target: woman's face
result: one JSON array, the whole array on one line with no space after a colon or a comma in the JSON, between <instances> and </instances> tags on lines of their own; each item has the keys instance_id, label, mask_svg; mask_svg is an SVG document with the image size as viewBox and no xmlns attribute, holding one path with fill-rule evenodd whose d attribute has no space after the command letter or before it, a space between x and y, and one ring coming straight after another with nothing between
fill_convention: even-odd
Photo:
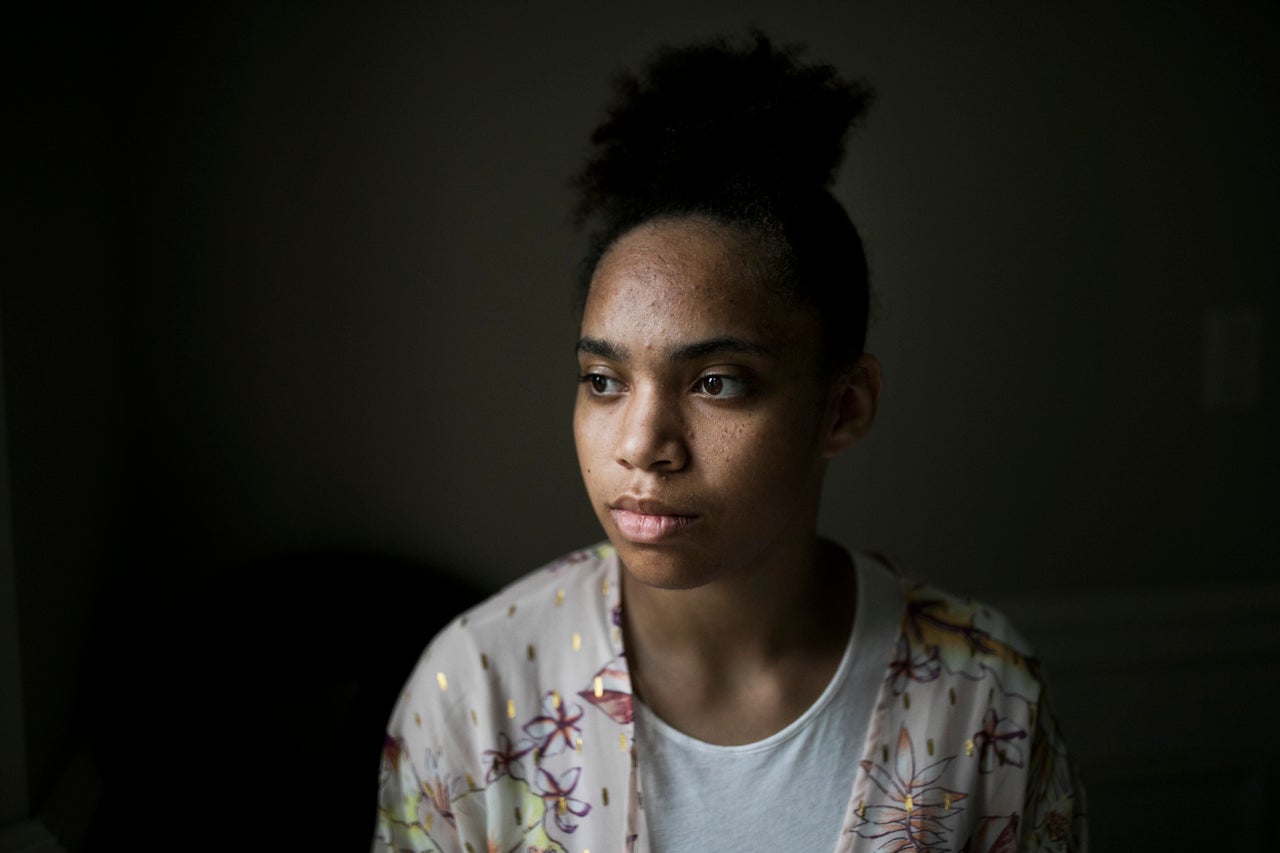
<instances>
[{"instance_id":1,"label":"woman's face","mask_svg":"<svg viewBox=\"0 0 1280 853\"><path fill-rule=\"evenodd\" d=\"M830 439L840 395L836 381L823 377L818 365L818 322L813 314L759 282L757 251L750 239L730 228L697 218L650 222L624 235L608 250L595 271L584 308L578 352L581 380L574 412L575 442L588 497L628 571L641 582L663 588L690 589L736 573L783 568L812 549L824 461L839 450Z\"/></svg>"}]
</instances>

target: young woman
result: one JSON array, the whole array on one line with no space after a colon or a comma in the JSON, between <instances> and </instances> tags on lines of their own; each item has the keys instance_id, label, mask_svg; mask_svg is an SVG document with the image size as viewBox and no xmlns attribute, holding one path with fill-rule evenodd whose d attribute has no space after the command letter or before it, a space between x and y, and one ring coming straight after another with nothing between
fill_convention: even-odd
<instances>
[{"instance_id":1,"label":"young woman","mask_svg":"<svg viewBox=\"0 0 1280 853\"><path fill-rule=\"evenodd\" d=\"M609 542L559 559L456 620L427 649L393 714L384 758L375 850L516 851L1061 850L1083 848L1082 811L1033 658L999 613L899 578L880 561L818 538L816 524L825 467L871 427L882 385L879 363L863 351L867 310L866 266L857 232L827 188L842 154L844 136L870 99L866 91L757 37L742 49L716 42L660 53L642 77L623 78L617 103L593 137L597 152L580 177L582 218L597 229L585 266L574 431L583 480Z\"/></svg>"}]
</instances>

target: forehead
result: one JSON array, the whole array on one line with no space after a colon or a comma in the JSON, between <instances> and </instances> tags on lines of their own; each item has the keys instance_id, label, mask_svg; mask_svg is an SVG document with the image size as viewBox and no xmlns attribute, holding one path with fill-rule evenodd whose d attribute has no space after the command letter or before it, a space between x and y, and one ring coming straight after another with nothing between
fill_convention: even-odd
<instances>
[{"instance_id":1,"label":"forehead","mask_svg":"<svg viewBox=\"0 0 1280 853\"><path fill-rule=\"evenodd\" d=\"M623 235L602 258L592 279L583 313L582 334L613 339L642 339L645 344L679 344L718 336L729 335L784 349L812 349L817 331L816 319L806 310L769 285L769 257L744 232L708 220L682 219L647 223Z\"/></svg>"}]
</instances>

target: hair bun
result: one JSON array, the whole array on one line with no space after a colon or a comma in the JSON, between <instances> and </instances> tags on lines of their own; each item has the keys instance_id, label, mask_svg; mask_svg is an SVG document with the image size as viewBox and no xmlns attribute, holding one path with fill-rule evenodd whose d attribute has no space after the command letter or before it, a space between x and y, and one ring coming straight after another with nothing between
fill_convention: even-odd
<instances>
[{"instance_id":1,"label":"hair bun","mask_svg":"<svg viewBox=\"0 0 1280 853\"><path fill-rule=\"evenodd\" d=\"M728 210L785 204L787 197L810 194L829 186L842 159L847 131L864 112L873 94L863 85L842 80L831 65L800 63L798 48L776 48L761 32L755 32L740 50L722 38L658 52L640 75L625 73L615 81L615 97L606 119L591 136L595 151L577 181L581 194L577 212L580 222L602 215L609 228L672 211Z\"/></svg>"}]
</instances>

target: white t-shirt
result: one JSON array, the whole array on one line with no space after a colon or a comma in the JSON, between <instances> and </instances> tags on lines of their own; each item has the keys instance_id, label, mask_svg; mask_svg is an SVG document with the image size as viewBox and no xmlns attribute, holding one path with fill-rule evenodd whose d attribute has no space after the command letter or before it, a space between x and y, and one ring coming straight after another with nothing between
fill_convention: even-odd
<instances>
[{"instance_id":1,"label":"white t-shirt","mask_svg":"<svg viewBox=\"0 0 1280 853\"><path fill-rule=\"evenodd\" d=\"M842 820L887 662L892 660L904 602L897 579L875 563L865 560L855 565L857 596L853 629L836 674L812 706L785 728L756 743L730 746L711 745L681 733L662 721L638 699L634 702L637 737L643 745L642 788L654 853L831 850L842 828Z\"/></svg>"}]
</instances>

